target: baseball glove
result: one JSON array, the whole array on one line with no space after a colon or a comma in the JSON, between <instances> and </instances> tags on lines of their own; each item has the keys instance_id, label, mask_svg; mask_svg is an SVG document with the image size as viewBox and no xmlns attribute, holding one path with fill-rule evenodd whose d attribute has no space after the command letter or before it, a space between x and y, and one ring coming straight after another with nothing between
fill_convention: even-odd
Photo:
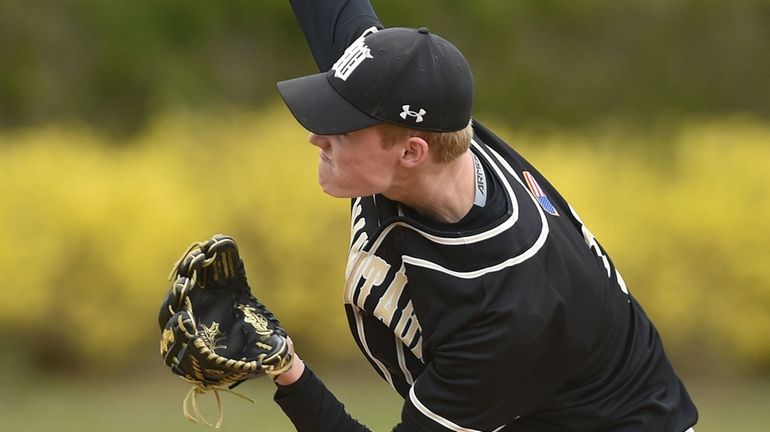
<instances>
[{"instance_id":1,"label":"baseball glove","mask_svg":"<svg viewBox=\"0 0 770 432\"><path fill-rule=\"evenodd\" d=\"M219 391L234 393L230 389L246 380L266 375L275 376L289 369L294 354L290 340L274 315L252 295L236 243L233 238L223 235L216 235L209 240L193 244L174 266L171 275L172 285L160 308L159 323L161 333L160 352L170 370L194 385L183 401L183 412L188 419L194 422L201 421L216 428L221 426L223 414ZM219 413L216 424L209 423L202 415L197 405L197 395L213 391L216 397ZM194 414L190 414L190 405Z\"/></svg>"}]
</instances>

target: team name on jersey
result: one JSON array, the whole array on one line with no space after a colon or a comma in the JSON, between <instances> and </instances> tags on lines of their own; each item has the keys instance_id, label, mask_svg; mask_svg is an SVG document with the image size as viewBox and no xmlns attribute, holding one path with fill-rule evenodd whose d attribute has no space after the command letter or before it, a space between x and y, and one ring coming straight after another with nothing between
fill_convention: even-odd
<instances>
[{"instance_id":1,"label":"team name on jersey","mask_svg":"<svg viewBox=\"0 0 770 432\"><path fill-rule=\"evenodd\" d=\"M421 328L410 299L399 308L408 279L403 262L396 271L393 266L374 252L365 250L369 242L368 234L365 229L366 225L360 198L354 202L351 218L351 244L346 271L344 301L348 304L369 312L391 329L397 338L401 340L418 358L422 358ZM372 304L371 298L376 299L375 307L366 307L367 303ZM383 287L384 281L391 279L387 286ZM390 272L394 272L390 278Z\"/></svg>"}]
</instances>

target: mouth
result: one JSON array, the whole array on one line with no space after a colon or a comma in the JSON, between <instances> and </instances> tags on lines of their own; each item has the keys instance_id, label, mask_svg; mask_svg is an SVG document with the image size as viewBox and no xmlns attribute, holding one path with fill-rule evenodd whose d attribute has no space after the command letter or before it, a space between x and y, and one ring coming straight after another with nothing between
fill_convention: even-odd
<instances>
[{"instance_id":1,"label":"mouth","mask_svg":"<svg viewBox=\"0 0 770 432\"><path fill-rule=\"evenodd\" d=\"M321 162L322 161L331 164L331 160L325 153L321 152L320 155Z\"/></svg>"}]
</instances>

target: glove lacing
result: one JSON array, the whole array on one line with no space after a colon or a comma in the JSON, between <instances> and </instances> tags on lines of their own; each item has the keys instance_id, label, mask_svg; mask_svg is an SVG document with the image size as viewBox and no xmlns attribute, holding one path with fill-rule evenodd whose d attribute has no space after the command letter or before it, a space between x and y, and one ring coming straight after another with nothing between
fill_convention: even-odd
<instances>
[{"instance_id":1,"label":"glove lacing","mask_svg":"<svg viewBox=\"0 0 770 432\"><path fill-rule=\"evenodd\" d=\"M174 264L171 272L169 276L169 280L174 280L178 274L179 268L183 261L186 256L195 249L197 248L201 249L205 242L193 242L188 248ZM205 257L205 255L201 253L200 257Z\"/></svg>"},{"instance_id":2,"label":"glove lacing","mask_svg":"<svg viewBox=\"0 0 770 432\"><path fill-rule=\"evenodd\" d=\"M224 418L223 406L219 392L221 391L229 393L255 404L254 400L238 392L226 388L206 386L197 382L188 392L183 401L183 413L186 419L194 423L201 422L208 426L216 429L220 428ZM213 392L215 396L217 404L217 410L218 414L216 423L212 423L207 420L200 410L197 403L197 397L208 392ZM192 407L192 413L189 411Z\"/></svg>"}]
</instances>

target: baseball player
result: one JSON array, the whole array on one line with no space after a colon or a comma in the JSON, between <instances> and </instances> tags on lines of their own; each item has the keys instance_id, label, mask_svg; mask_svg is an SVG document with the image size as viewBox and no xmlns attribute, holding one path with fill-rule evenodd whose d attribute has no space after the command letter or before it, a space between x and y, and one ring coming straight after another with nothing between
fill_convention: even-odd
<instances>
[{"instance_id":1,"label":"baseball player","mask_svg":"<svg viewBox=\"0 0 770 432\"><path fill-rule=\"evenodd\" d=\"M320 150L318 181L327 194L351 199L351 239L344 291L345 308L354 340L375 371L405 399L397 431L566 431L689 432L697 420L697 410L667 358L658 332L628 289L617 267L575 211L539 171L471 115L474 82L467 61L454 46L428 29L384 28L367 0L294 0L290 1L321 73L280 82L278 89L297 121L311 132L309 142ZM344 407L297 355L290 370L278 376L275 399L299 431L368 431L345 412Z\"/></svg>"}]
</instances>

